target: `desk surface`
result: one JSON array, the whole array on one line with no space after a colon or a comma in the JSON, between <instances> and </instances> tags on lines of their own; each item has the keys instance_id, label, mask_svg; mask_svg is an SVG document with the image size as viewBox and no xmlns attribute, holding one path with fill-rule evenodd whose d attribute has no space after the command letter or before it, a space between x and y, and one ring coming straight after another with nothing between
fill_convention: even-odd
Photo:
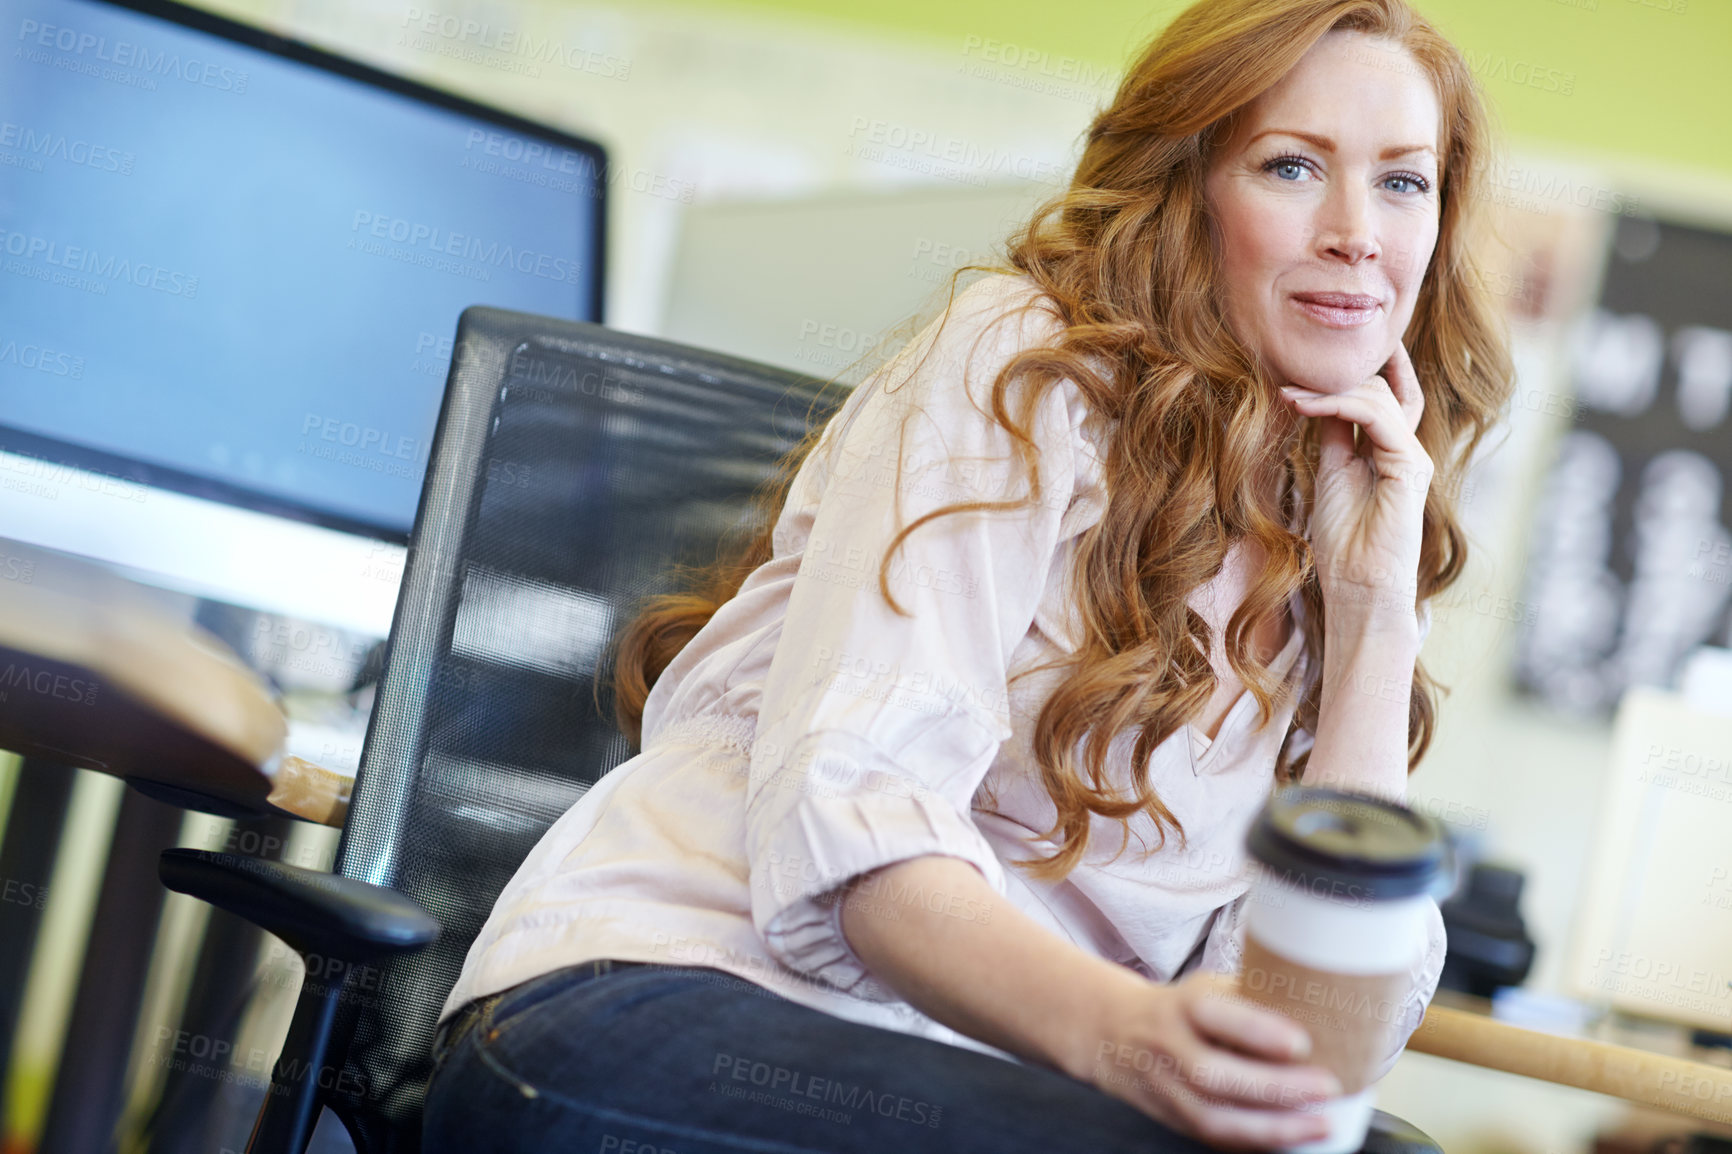
<instances>
[{"instance_id":1,"label":"desk surface","mask_svg":"<svg viewBox=\"0 0 1732 1154\"><path fill-rule=\"evenodd\" d=\"M17 562L0 571L0 748L120 776L161 799L229 813L284 813L329 823L340 822L347 779L294 759L287 776L281 773L288 723L266 684L210 633L163 610L137 586L99 567L70 557L7 543Z\"/></svg>"},{"instance_id":2,"label":"desk surface","mask_svg":"<svg viewBox=\"0 0 1732 1154\"><path fill-rule=\"evenodd\" d=\"M1408 1042L1408 1050L1605 1094L1691 1118L1720 1122L1732 1121L1732 1069L1682 1056L1594 1038L1575 1038L1528 1029L1490 1017L1490 1002L1439 989L1421 1023Z\"/></svg>"}]
</instances>

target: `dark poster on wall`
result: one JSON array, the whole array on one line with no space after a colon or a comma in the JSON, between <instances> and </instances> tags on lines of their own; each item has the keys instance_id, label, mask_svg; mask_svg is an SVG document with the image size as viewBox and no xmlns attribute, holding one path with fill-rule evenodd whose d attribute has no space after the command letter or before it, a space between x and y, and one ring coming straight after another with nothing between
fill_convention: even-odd
<instances>
[{"instance_id":1,"label":"dark poster on wall","mask_svg":"<svg viewBox=\"0 0 1732 1154\"><path fill-rule=\"evenodd\" d=\"M1516 678L1522 688L1555 706L1579 713L1606 713L1631 685L1670 686L1687 654L1699 644L1728 645L1728 602L1732 595L1732 516L1726 489L1732 462L1732 234L1626 217L1618 222L1599 304L1573 331L1570 357L1572 385L1583 416L1562 439L1543 489L1530 536L1525 596L1533 611L1519 639Z\"/></svg>"}]
</instances>

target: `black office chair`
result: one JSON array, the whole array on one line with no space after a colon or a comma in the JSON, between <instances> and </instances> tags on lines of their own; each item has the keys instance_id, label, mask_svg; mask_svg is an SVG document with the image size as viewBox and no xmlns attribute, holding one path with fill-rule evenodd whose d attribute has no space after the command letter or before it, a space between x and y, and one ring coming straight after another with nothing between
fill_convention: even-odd
<instances>
[{"instance_id":1,"label":"black office chair","mask_svg":"<svg viewBox=\"0 0 1732 1154\"><path fill-rule=\"evenodd\" d=\"M308 956L308 976L248 1154L303 1154L321 1105L337 1113L362 1154L416 1151L435 1019L495 898L544 831L598 778L633 752L611 721L611 694L592 701L597 659L636 600L668 588L673 564L709 562L725 532L744 526L750 497L780 458L839 405L843 391L797 374L590 325L474 307L463 315L390 640L390 649L333 875L184 848L163 854L164 883L249 918ZM1386 1126L1389 1154L1436 1150Z\"/></svg>"},{"instance_id":2,"label":"black office chair","mask_svg":"<svg viewBox=\"0 0 1732 1154\"><path fill-rule=\"evenodd\" d=\"M273 863L189 850L163 854L164 883L249 918L309 956L308 977L250 1151L303 1151L321 1105L334 1109L363 1154L415 1150L436 1016L496 896L538 839L601 775L633 753L612 722L610 693L593 700L597 660L634 602L669 588L674 563L707 563L725 533L744 524L751 495L785 453L839 404L843 390L796 374L596 326L473 307L461 320L381 681L332 877Z\"/></svg>"}]
</instances>

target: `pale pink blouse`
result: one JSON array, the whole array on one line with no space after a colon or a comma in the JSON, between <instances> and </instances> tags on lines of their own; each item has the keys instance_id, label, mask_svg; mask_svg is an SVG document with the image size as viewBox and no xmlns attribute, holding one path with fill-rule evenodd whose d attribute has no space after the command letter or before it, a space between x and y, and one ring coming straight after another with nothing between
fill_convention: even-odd
<instances>
[{"instance_id":1,"label":"pale pink blouse","mask_svg":"<svg viewBox=\"0 0 1732 1154\"><path fill-rule=\"evenodd\" d=\"M797 475L774 530L774 553L671 662L646 700L643 750L610 772L550 828L502 892L441 1012L445 1018L467 1002L568 964L603 958L716 967L839 1017L1000 1053L923 1015L871 976L847 945L831 891L852 877L915 856L940 853L973 862L998 892L1056 935L1160 982L1201 967L1232 974L1240 964L1248 883L1243 836L1273 787L1275 758L1294 706L1256 728L1256 701L1247 691L1232 705L1213 740L1188 726L1154 749L1150 780L1190 837L1144 855L1161 840L1147 816L1132 821L1128 846L1118 823L1096 818L1087 859L1058 884L1033 881L1008 863L1054 849L1038 837L1055 813L1030 752L1033 723L1058 674L1009 677L1075 647L1078 627L1066 585L1076 539L1103 514L1101 435L1071 381L1046 392L1034 421L1043 499L1031 509L944 515L913 530L891 563L889 587L909 616L895 615L878 593L878 563L897 528L957 500L1001 500L1027 492L1006 432L987 416L992 379L1014 351L1050 340L1061 324L1050 308L1008 311L1039 296L1028 278L998 273L977 281L885 367L854 389ZM1429 944L1401 1008L1401 1043L1416 1027L1437 985L1446 942L1435 902ZM897 892L872 878L850 898L903 909L915 902L965 918L989 916L953 894ZM1191 602L1219 627L1248 577L1237 555ZM1133 731L1109 746L1109 769L1128 791ZM1274 665L1300 679L1308 670L1296 629Z\"/></svg>"}]
</instances>

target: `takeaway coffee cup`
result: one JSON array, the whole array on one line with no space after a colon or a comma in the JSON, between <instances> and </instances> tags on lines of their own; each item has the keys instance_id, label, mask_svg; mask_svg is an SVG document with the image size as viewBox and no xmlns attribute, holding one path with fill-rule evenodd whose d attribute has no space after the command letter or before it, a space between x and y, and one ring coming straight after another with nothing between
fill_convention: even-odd
<instances>
[{"instance_id":1,"label":"takeaway coffee cup","mask_svg":"<svg viewBox=\"0 0 1732 1154\"><path fill-rule=\"evenodd\" d=\"M1246 941L1239 991L1246 999L1296 1020L1308 1029L1314 1046L1305 1062L1330 1068L1342 1082L1343 1094L1317 1107L1331 1125L1330 1137L1286 1148L1290 1154L1351 1154L1363 1145L1374 1109L1373 1073L1395 1043L1401 1002L1410 990L1412 968L1425 956L1429 904L1445 893L1452 879L1453 852L1439 823L1398 803L1368 795L1314 787L1290 786L1277 791L1256 818L1246 839L1255 872L1247 906Z\"/></svg>"}]
</instances>

